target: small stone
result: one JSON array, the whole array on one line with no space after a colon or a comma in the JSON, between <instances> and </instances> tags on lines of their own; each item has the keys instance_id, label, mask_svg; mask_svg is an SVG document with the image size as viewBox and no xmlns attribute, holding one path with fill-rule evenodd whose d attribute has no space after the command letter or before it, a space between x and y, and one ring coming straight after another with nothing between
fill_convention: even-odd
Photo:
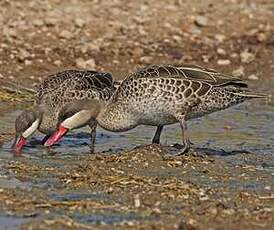
<instances>
[{"instance_id":1,"label":"small stone","mask_svg":"<svg viewBox=\"0 0 274 230\"><path fill-rule=\"evenodd\" d=\"M152 62L153 58L149 56L144 56L140 58L140 61L145 64L150 64Z\"/></svg>"},{"instance_id":2,"label":"small stone","mask_svg":"<svg viewBox=\"0 0 274 230\"><path fill-rule=\"evenodd\" d=\"M24 69L22 66L18 65L17 68L18 71L20 71Z\"/></svg>"},{"instance_id":3,"label":"small stone","mask_svg":"<svg viewBox=\"0 0 274 230\"><path fill-rule=\"evenodd\" d=\"M178 43L182 42L182 37L178 35L173 35L173 40Z\"/></svg>"},{"instance_id":4,"label":"small stone","mask_svg":"<svg viewBox=\"0 0 274 230\"><path fill-rule=\"evenodd\" d=\"M217 64L223 66L230 65L231 63L232 62L228 59L219 59L217 62Z\"/></svg>"},{"instance_id":5,"label":"small stone","mask_svg":"<svg viewBox=\"0 0 274 230\"><path fill-rule=\"evenodd\" d=\"M226 51L223 49L222 48L218 48L217 51L218 54L222 55L226 55Z\"/></svg>"},{"instance_id":6,"label":"small stone","mask_svg":"<svg viewBox=\"0 0 274 230\"><path fill-rule=\"evenodd\" d=\"M137 57L141 57L139 56L143 55L144 51L143 48L139 47L135 47L137 48L134 48L132 52L133 54L133 56Z\"/></svg>"},{"instance_id":7,"label":"small stone","mask_svg":"<svg viewBox=\"0 0 274 230\"><path fill-rule=\"evenodd\" d=\"M66 30L65 30L61 31L61 33L59 35L60 38L69 39L73 37L73 34L70 32Z\"/></svg>"},{"instance_id":8,"label":"small stone","mask_svg":"<svg viewBox=\"0 0 274 230\"><path fill-rule=\"evenodd\" d=\"M34 19L32 23L34 24L32 25L39 27L44 25L44 21L39 19Z\"/></svg>"},{"instance_id":9,"label":"small stone","mask_svg":"<svg viewBox=\"0 0 274 230\"><path fill-rule=\"evenodd\" d=\"M28 66L32 64L32 61L28 60L25 60L24 63L27 67Z\"/></svg>"},{"instance_id":10,"label":"small stone","mask_svg":"<svg viewBox=\"0 0 274 230\"><path fill-rule=\"evenodd\" d=\"M195 24L200 27L203 27L208 26L208 19L206 17L202 16L196 16L194 20Z\"/></svg>"},{"instance_id":11,"label":"small stone","mask_svg":"<svg viewBox=\"0 0 274 230\"><path fill-rule=\"evenodd\" d=\"M197 26L193 25L188 28L188 32L194 35L198 35L201 34L201 31Z\"/></svg>"},{"instance_id":12,"label":"small stone","mask_svg":"<svg viewBox=\"0 0 274 230\"><path fill-rule=\"evenodd\" d=\"M15 29L4 27L2 34L8 37L17 38L18 38L19 35Z\"/></svg>"},{"instance_id":13,"label":"small stone","mask_svg":"<svg viewBox=\"0 0 274 230\"><path fill-rule=\"evenodd\" d=\"M55 26L58 22L58 20L54 18L45 18L45 22L46 26L50 27L51 26Z\"/></svg>"},{"instance_id":14,"label":"small stone","mask_svg":"<svg viewBox=\"0 0 274 230\"><path fill-rule=\"evenodd\" d=\"M53 62L55 63L54 64L59 67L63 64L62 63L61 60L57 60Z\"/></svg>"},{"instance_id":15,"label":"small stone","mask_svg":"<svg viewBox=\"0 0 274 230\"><path fill-rule=\"evenodd\" d=\"M217 41L217 42L221 43L224 42L225 38L226 40L226 36L222 34L217 34L216 33L215 38Z\"/></svg>"},{"instance_id":16,"label":"small stone","mask_svg":"<svg viewBox=\"0 0 274 230\"><path fill-rule=\"evenodd\" d=\"M28 50L20 49L18 54L18 58L21 62L22 61L30 57L31 56L29 52L27 51Z\"/></svg>"},{"instance_id":17,"label":"small stone","mask_svg":"<svg viewBox=\"0 0 274 230\"><path fill-rule=\"evenodd\" d=\"M76 61L76 67L79 68L85 68L85 60L82 58L77 58Z\"/></svg>"},{"instance_id":18,"label":"small stone","mask_svg":"<svg viewBox=\"0 0 274 230\"><path fill-rule=\"evenodd\" d=\"M267 37L265 33L258 33L257 35L257 39L259 42L263 42L267 40Z\"/></svg>"},{"instance_id":19,"label":"small stone","mask_svg":"<svg viewBox=\"0 0 274 230\"><path fill-rule=\"evenodd\" d=\"M209 56L207 55L202 55L202 58L204 63L208 63L209 61Z\"/></svg>"},{"instance_id":20,"label":"small stone","mask_svg":"<svg viewBox=\"0 0 274 230\"><path fill-rule=\"evenodd\" d=\"M85 25L85 21L79 18L76 18L75 21L74 20L76 26L80 28L84 26Z\"/></svg>"},{"instance_id":21,"label":"small stone","mask_svg":"<svg viewBox=\"0 0 274 230\"><path fill-rule=\"evenodd\" d=\"M255 80L253 81L259 80L259 77L257 75L253 74L252 73L249 77L248 75L248 80Z\"/></svg>"},{"instance_id":22,"label":"small stone","mask_svg":"<svg viewBox=\"0 0 274 230\"><path fill-rule=\"evenodd\" d=\"M135 208L139 208L141 206L141 202L140 199L139 194L138 194L134 196L134 204Z\"/></svg>"},{"instance_id":23,"label":"small stone","mask_svg":"<svg viewBox=\"0 0 274 230\"><path fill-rule=\"evenodd\" d=\"M76 61L76 65L78 68L87 69L94 69L96 68L96 64L94 59L85 60L82 58L77 58Z\"/></svg>"},{"instance_id":24,"label":"small stone","mask_svg":"<svg viewBox=\"0 0 274 230\"><path fill-rule=\"evenodd\" d=\"M252 62L255 58L255 55L252 53L245 50L246 51L244 51L240 54L241 62L244 63L248 63Z\"/></svg>"},{"instance_id":25,"label":"small stone","mask_svg":"<svg viewBox=\"0 0 274 230\"><path fill-rule=\"evenodd\" d=\"M234 59L238 57L238 54L234 52L235 53L231 53L230 56L230 57Z\"/></svg>"},{"instance_id":26,"label":"small stone","mask_svg":"<svg viewBox=\"0 0 274 230\"><path fill-rule=\"evenodd\" d=\"M94 59L93 58L86 61L86 68L91 69L95 69L96 68L96 64Z\"/></svg>"},{"instance_id":27,"label":"small stone","mask_svg":"<svg viewBox=\"0 0 274 230\"><path fill-rule=\"evenodd\" d=\"M232 72L232 75L235 77L243 77L245 75L244 68L245 67L241 66L240 67Z\"/></svg>"},{"instance_id":28,"label":"small stone","mask_svg":"<svg viewBox=\"0 0 274 230\"><path fill-rule=\"evenodd\" d=\"M89 43L87 49L88 47L88 50L95 52L99 52L100 50L101 45L100 42L91 42L93 43Z\"/></svg>"}]
</instances>

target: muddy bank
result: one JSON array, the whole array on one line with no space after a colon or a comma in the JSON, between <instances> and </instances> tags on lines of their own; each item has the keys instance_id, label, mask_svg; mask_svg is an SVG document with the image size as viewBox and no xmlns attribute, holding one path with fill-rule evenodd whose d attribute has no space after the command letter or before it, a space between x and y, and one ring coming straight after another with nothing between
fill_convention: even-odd
<instances>
[{"instance_id":1,"label":"muddy bank","mask_svg":"<svg viewBox=\"0 0 274 230\"><path fill-rule=\"evenodd\" d=\"M7 216L17 219L25 219L21 229L50 229L54 228L79 229L107 228L111 225L121 229L134 228L157 228L161 227L165 229L184 228L190 229L221 228L225 225L232 229L244 228L255 229L261 228L270 229L273 224L273 207L274 201L273 192L274 162L272 156L263 157L256 154L237 152L232 156L241 164L229 163L225 158L206 155L203 151L197 150L185 156L175 157L168 154L168 148L155 145L148 145L131 151L114 154L77 155L50 157L13 159L6 164L2 173L6 176L1 183L2 188L5 180L10 182L1 191L0 195L2 212L8 212ZM10 179L14 177L18 179Z\"/></svg>"}]
</instances>

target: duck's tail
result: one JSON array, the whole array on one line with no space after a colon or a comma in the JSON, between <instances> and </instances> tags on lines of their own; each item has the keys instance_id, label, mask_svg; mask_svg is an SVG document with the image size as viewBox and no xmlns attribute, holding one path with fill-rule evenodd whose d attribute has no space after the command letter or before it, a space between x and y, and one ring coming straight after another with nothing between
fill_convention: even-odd
<instances>
[{"instance_id":1,"label":"duck's tail","mask_svg":"<svg viewBox=\"0 0 274 230\"><path fill-rule=\"evenodd\" d=\"M234 92L232 93L236 96L240 96L240 97L252 99L253 98L266 98L271 96L269 95L260 93L256 93L247 91L242 91L244 92Z\"/></svg>"}]
</instances>

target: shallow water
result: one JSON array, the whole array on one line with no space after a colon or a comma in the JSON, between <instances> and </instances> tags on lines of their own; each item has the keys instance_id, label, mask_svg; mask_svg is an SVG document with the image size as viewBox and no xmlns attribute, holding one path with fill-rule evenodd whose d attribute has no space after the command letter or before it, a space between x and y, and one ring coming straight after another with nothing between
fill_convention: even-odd
<instances>
[{"instance_id":1,"label":"shallow water","mask_svg":"<svg viewBox=\"0 0 274 230\"><path fill-rule=\"evenodd\" d=\"M20 229L20 225L30 220L30 218L26 218L20 217L10 216L3 214L3 217L0 213L0 217L1 229L11 230L15 230Z\"/></svg>"},{"instance_id":2,"label":"shallow water","mask_svg":"<svg viewBox=\"0 0 274 230\"><path fill-rule=\"evenodd\" d=\"M188 122L189 132L191 139L195 144L195 147L202 148L208 148L219 151L221 156L222 149L226 152L233 151L242 151L255 152L259 154L274 154L274 107L270 105L256 105L253 101L236 106L223 111L218 112L199 119L193 120ZM132 130L120 133L114 133L98 128L96 140L96 152L103 152L109 151L114 152L128 150L140 145L145 145L150 143L156 129L155 127L144 126L140 126ZM69 133L57 144L50 150L40 145L43 135L37 132L27 143L23 151L24 153L35 156L42 154L66 154L89 153L89 147L90 137L88 128L78 130L74 130ZM179 124L165 126L161 139L161 143L165 145L180 143L181 133ZM19 110L5 115L1 118L0 128L12 127ZM0 151L2 156L9 153L12 141L5 143Z\"/></svg>"}]
</instances>

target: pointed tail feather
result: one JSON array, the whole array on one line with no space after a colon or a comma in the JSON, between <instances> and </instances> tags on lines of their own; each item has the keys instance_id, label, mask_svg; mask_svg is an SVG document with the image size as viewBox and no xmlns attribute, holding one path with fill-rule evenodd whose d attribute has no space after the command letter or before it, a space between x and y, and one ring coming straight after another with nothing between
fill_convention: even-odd
<instances>
[{"instance_id":1,"label":"pointed tail feather","mask_svg":"<svg viewBox=\"0 0 274 230\"><path fill-rule=\"evenodd\" d=\"M250 98L266 98L271 96L269 95L260 93L244 92L235 92L232 94L239 96L248 98L252 99Z\"/></svg>"}]
</instances>

